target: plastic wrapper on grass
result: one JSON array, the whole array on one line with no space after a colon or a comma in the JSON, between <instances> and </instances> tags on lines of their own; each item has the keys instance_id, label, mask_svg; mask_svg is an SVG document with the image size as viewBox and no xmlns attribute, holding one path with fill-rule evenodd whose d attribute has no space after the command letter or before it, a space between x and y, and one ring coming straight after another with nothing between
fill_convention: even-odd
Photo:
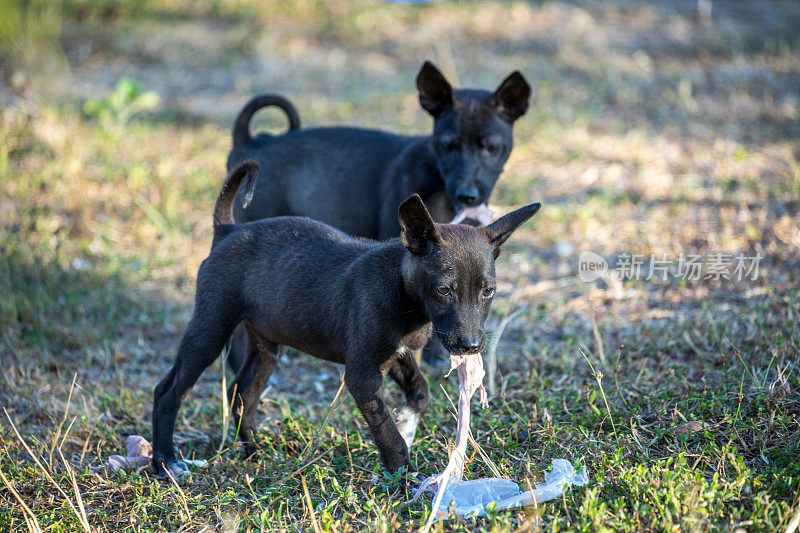
<instances>
[{"instance_id":1,"label":"plastic wrapper on grass","mask_svg":"<svg viewBox=\"0 0 800 533\"><path fill-rule=\"evenodd\" d=\"M435 520L448 517L451 513L460 516L474 515L479 517L492 507L497 510L519 507L543 502L559 497L571 485L583 486L589 481L585 469L576 474L573 465L567 459L553 459L552 470L545 475L545 482L531 491L521 492L519 486L512 481L496 478L481 478L463 482L466 452L470 429L470 401L475 392L479 390L482 408L488 407L488 399L481 382L485 374L481 354L464 355L451 355L451 370L457 370L459 381L459 396L457 410L457 427L454 448L451 452L447 466L441 473L428 477L417 490L412 501L427 492L436 491L426 528Z\"/></svg>"}]
</instances>

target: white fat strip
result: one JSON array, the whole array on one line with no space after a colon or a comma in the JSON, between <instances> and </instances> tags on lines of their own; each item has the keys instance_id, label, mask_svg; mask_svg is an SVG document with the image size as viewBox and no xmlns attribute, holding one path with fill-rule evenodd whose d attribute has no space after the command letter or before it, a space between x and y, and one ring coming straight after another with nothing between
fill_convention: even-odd
<instances>
[{"instance_id":1,"label":"white fat strip","mask_svg":"<svg viewBox=\"0 0 800 533\"><path fill-rule=\"evenodd\" d=\"M464 208L456 214L450 224L458 224L467 219L472 219L477 221L484 226L491 224L494 212L488 208L487 204L483 203L477 206Z\"/></svg>"},{"instance_id":2,"label":"white fat strip","mask_svg":"<svg viewBox=\"0 0 800 533\"><path fill-rule=\"evenodd\" d=\"M432 507L435 513L441 502L447 484L453 480L460 481L463 477L470 424L470 401L476 390L480 390L480 398L481 406L485 408L489 405L486 392L482 384L482 380L485 374L481 354L470 354L468 355L451 355L451 370L456 369L458 374L459 382L459 395L457 407L457 428L454 448L450 454L449 461L444 471L426 479L417 490L412 501L416 500L422 493L436 491Z\"/></svg>"}]
</instances>

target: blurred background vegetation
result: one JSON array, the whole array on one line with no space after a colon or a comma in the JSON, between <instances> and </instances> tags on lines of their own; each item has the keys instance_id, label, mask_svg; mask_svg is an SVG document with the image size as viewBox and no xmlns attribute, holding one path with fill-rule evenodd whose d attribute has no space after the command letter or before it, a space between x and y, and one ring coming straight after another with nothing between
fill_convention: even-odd
<instances>
[{"instance_id":1,"label":"blurred background vegetation","mask_svg":"<svg viewBox=\"0 0 800 533\"><path fill-rule=\"evenodd\" d=\"M425 135L432 122L419 106L413 80L423 60L432 59L457 86L493 88L512 70L520 69L535 89L530 111L515 125L515 148L490 202L500 212L533 200L546 205L500 259L499 294L490 323L496 328L505 313L522 310L501 339L498 391L491 408L476 415L472 433L509 479L537 481L553 457L563 456L588 466L593 484L539 511L548 529L784 529L798 511L800 294L800 3L792 0L651 2L632 0L435 2L413 5L368 1L144 0L0 0L0 402L34 448L49 456L53 476L76 501L67 472L122 448L126 434L148 434L151 389L166 369L191 311L195 274L210 245L212 205L225 171L232 120L253 94L276 91L292 99L305 126L347 124ZM339 384L334 367L301 356L280 368L264 399L266 459L248 463L227 452L186 492L137 476L111 481L84 473L77 479L92 523L100 528L255 527L312 527L314 516L327 529L408 528L425 519L425 503L405 508L391 479L369 483L378 459L349 398L334 413L308 480L314 512L305 505L296 464ZM612 280L585 285L576 278L579 251L592 250L611 260L623 252L676 259L681 254L762 254L758 280ZM3 418L0 467L46 528L73 529L81 522L30 461ZM211 458L220 441L220 367L203 377L187 402L176 440L184 453ZM430 376L436 404L421 427L415 461L425 473L439 470L452 425L440 384L453 395L454 383ZM461 526L506 529L539 524L531 514L508 512ZM21 525L24 513L7 484L0 487L0 529ZM278 134L286 119L273 109L258 114L259 127ZM487 467L476 458L467 475L488 475ZM601 390L588 362L607 376ZM54 442L66 461L53 460ZM68 395L74 373L80 388Z\"/></svg>"}]
</instances>

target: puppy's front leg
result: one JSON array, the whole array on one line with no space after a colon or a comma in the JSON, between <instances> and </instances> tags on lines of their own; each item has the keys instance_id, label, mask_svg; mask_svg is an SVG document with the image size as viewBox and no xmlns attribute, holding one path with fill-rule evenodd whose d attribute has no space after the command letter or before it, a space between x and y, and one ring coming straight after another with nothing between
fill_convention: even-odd
<instances>
[{"instance_id":1,"label":"puppy's front leg","mask_svg":"<svg viewBox=\"0 0 800 533\"><path fill-rule=\"evenodd\" d=\"M365 365L346 365L345 382L370 428L374 440L378 448L382 462L387 470L393 473L405 465L407 472L416 472L416 467L411 463L407 445L398 430L384 401L383 394L383 376L378 368L372 368Z\"/></svg>"},{"instance_id":2,"label":"puppy's front leg","mask_svg":"<svg viewBox=\"0 0 800 533\"><path fill-rule=\"evenodd\" d=\"M413 443L416 430L420 419L427 409L429 401L430 391L428 383L420 371L410 352L403 352L397 356L389 370L389 374L402 390L406 399L406 404L397 416L397 426L400 433L407 445L409 452Z\"/></svg>"}]
</instances>

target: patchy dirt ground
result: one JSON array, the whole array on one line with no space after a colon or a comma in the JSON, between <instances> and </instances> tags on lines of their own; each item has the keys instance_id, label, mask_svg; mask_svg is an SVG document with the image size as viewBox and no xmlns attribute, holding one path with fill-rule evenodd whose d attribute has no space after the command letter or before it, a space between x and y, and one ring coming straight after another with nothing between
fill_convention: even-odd
<instances>
[{"instance_id":1,"label":"patchy dirt ground","mask_svg":"<svg viewBox=\"0 0 800 533\"><path fill-rule=\"evenodd\" d=\"M457 85L494 88L509 71L520 69L535 88L531 110L515 127L515 149L490 203L500 213L531 200L545 204L537 218L516 236L499 263L500 282L491 329L516 312L500 339L491 407L474 418L473 436L506 477L535 484L553 457L566 457L589 468L591 483L555 504L452 524L460 529L784 529L800 510L799 298L800 236L800 6L795 2L438 2L422 6L335 2L259 3L242 0L150 2L68 0L61 4L0 5L10 22L0 28L0 326L0 401L4 407L0 451L1 527L93 528L413 529L425 521L426 503L405 507L396 481L379 472L377 454L351 399L345 398L322 423L339 384L338 368L290 353L263 397L263 457L245 462L222 439L221 366L207 371L181 411L175 440L182 453L213 460L211 466L182 487L160 484L143 473L120 478L88 474L100 456L118 452L131 432L148 435L152 388L168 367L191 309L195 274L211 243L210 209L222 178L233 117L252 94L277 91L292 98L305 125L348 124L424 134L431 127L415 96L413 79L423 59L433 59ZM440 471L455 428L443 389L454 398L455 382L430 371L435 406L421 427L414 459L423 472ZM578 259L589 250L607 262L607 276L583 282ZM286 126L279 112L263 112L259 124L276 133ZM468 477L486 476L489 470L477 454L468 465ZM158 96L158 105L133 114L149 90ZM759 266L742 277L735 271L739 257ZM131 95L119 89L122 76L139 82ZM702 268L698 280L685 274L691 259ZM42 460L33 463L21 440ZM638 276L628 261L642 261Z\"/></svg>"}]
</instances>

